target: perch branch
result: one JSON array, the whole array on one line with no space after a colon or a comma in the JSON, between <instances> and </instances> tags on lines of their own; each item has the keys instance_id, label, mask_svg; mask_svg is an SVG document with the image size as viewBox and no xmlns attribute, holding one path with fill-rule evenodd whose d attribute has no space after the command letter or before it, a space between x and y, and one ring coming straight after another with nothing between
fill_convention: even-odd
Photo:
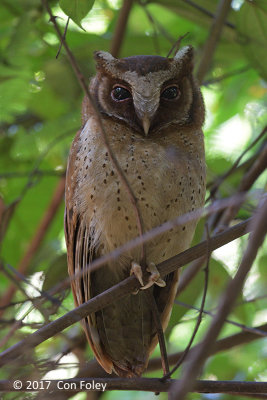
<instances>
[{"instance_id":1,"label":"perch branch","mask_svg":"<svg viewBox=\"0 0 267 400\"><path fill-rule=\"evenodd\" d=\"M0 354L0 366L18 358L20 355L25 354L26 349L33 348L80 320L84 318L91 313L99 310L122 298L135 290L140 289L140 283L133 275L126 279L85 303L61 317L45 326ZM161 263L157 266L160 273L163 277L195 259L200 257L207 253L208 246L207 241L203 242ZM236 225L213 237L209 241L210 252L247 233L249 228L249 220Z\"/></svg>"}]
</instances>

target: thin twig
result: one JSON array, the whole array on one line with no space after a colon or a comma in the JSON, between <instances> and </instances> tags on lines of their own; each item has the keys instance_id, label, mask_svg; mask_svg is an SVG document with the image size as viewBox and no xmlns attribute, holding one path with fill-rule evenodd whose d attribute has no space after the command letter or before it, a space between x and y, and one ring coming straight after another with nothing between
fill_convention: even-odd
<instances>
[{"instance_id":1,"label":"thin twig","mask_svg":"<svg viewBox=\"0 0 267 400\"><path fill-rule=\"evenodd\" d=\"M174 54L179 50L182 40L190 33L188 32L178 38L171 48L166 57L167 58L169 58L173 52Z\"/></svg>"},{"instance_id":2,"label":"thin twig","mask_svg":"<svg viewBox=\"0 0 267 400\"><path fill-rule=\"evenodd\" d=\"M213 13L196 3L191 0L182 0L186 3L190 5L202 13L213 19L215 18L215 15ZM224 21L224 25L225 25L232 29L235 29L235 25L227 21Z\"/></svg>"},{"instance_id":3,"label":"thin twig","mask_svg":"<svg viewBox=\"0 0 267 400\"><path fill-rule=\"evenodd\" d=\"M1 173L0 175L0 179L11 179L16 178L14 179L20 178L24 178L30 176L28 175L32 173L32 171L7 171L9 172ZM47 176L64 176L66 171L64 170L60 171L54 170L48 170L39 169L35 170L35 175L38 176L44 177Z\"/></svg>"},{"instance_id":4,"label":"thin twig","mask_svg":"<svg viewBox=\"0 0 267 400\"><path fill-rule=\"evenodd\" d=\"M206 80L201 84L204 86L208 86L212 84L218 83L222 81L237 75L243 74L243 73L248 71L251 67L248 65L246 66L233 71L226 73L215 78L213 78Z\"/></svg>"},{"instance_id":5,"label":"thin twig","mask_svg":"<svg viewBox=\"0 0 267 400\"><path fill-rule=\"evenodd\" d=\"M255 328L252 328L246 325L239 323L235 321L230 320L227 318L226 320L225 318L225 323L235 326L241 329L242 331L246 332L250 332L257 335L262 337L266 337L267 335L265 331L262 331ZM187 304L186 303L175 300L175 304L182 306L188 309L195 310L199 312L201 310L198 307ZM216 313L210 312L212 311L202 310L203 314L208 315L212 317L215 317Z\"/></svg>"},{"instance_id":6,"label":"thin twig","mask_svg":"<svg viewBox=\"0 0 267 400\"><path fill-rule=\"evenodd\" d=\"M267 130L267 126L265 126L258 136L254 139L250 145L246 148L236 160L232 166L232 167L216 180L212 186L210 190L210 197L214 197L218 189L224 180L232 174L237 168L240 162L247 152L251 150L260 140L266 136Z\"/></svg>"},{"instance_id":7,"label":"thin twig","mask_svg":"<svg viewBox=\"0 0 267 400\"><path fill-rule=\"evenodd\" d=\"M153 17L149 12L147 9L147 7L143 7L143 8L148 19L152 26L154 32L153 36L155 51L158 56L160 53L159 34L158 36L157 26L155 21Z\"/></svg>"},{"instance_id":8,"label":"thin twig","mask_svg":"<svg viewBox=\"0 0 267 400\"><path fill-rule=\"evenodd\" d=\"M70 18L68 17L65 27L63 35L63 40L66 40L66 36L69 23ZM56 59L58 58L62 48L63 42L61 39L60 45L58 51L56 55Z\"/></svg>"},{"instance_id":9,"label":"thin twig","mask_svg":"<svg viewBox=\"0 0 267 400\"><path fill-rule=\"evenodd\" d=\"M237 193L244 193L250 189L254 183L263 172L266 171L267 165L267 141L265 144L255 162L243 177L241 181L237 190ZM231 206L224 211L220 219L217 228L218 231L222 227L228 226L228 225L232 219L237 213L241 206L242 205L237 203ZM263 132L267 132L267 127L266 127Z\"/></svg>"},{"instance_id":10,"label":"thin twig","mask_svg":"<svg viewBox=\"0 0 267 400\"><path fill-rule=\"evenodd\" d=\"M148 9L145 4L142 3L142 1L139 1L140 6L142 6L147 16L147 17L153 26L154 29L159 31L160 34L164 37L171 43L172 43L176 40L175 39L153 15L152 17L152 15Z\"/></svg>"}]
</instances>

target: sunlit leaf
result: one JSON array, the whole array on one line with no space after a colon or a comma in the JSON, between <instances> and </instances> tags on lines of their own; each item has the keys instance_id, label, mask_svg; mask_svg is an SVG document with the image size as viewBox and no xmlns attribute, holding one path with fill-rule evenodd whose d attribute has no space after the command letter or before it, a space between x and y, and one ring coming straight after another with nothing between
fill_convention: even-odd
<instances>
[{"instance_id":1,"label":"sunlit leaf","mask_svg":"<svg viewBox=\"0 0 267 400\"><path fill-rule=\"evenodd\" d=\"M81 20L87 15L93 6L94 2L94 0L60 0L59 4L62 9L66 15L68 15L77 25L83 29L81 24Z\"/></svg>"}]
</instances>

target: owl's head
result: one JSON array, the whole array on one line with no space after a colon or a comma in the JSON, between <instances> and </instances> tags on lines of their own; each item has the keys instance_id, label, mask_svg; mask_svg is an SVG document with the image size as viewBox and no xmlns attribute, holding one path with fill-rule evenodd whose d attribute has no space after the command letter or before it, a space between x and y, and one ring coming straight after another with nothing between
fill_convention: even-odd
<instances>
[{"instance_id":1,"label":"owl's head","mask_svg":"<svg viewBox=\"0 0 267 400\"><path fill-rule=\"evenodd\" d=\"M158 56L150 56L142 55L119 59L114 58L111 54L101 51L95 52L95 58L97 65L97 75L91 81L90 89L95 98L100 112L105 115L125 122L141 134L150 135L171 124L176 124L180 126L191 125L198 128L203 124L204 116L204 106L200 91L192 75L193 65L193 50L191 46L187 46L180 49L173 58L166 58Z\"/></svg>"}]
</instances>

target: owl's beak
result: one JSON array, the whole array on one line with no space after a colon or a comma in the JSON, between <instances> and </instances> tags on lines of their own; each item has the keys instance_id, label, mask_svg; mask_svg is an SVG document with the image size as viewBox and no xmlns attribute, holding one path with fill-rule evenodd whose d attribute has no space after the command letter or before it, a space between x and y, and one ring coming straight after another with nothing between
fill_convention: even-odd
<instances>
[{"instance_id":1,"label":"owl's beak","mask_svg":"<svg viewBox=\"0 0 267 400\"><path fill-rule=\"evenodd\" d=\"M147 114L145 114L142 119L142 123L144 132L147 137L148 131L149 133L150 124L150 120Z\"/></svg>"}]
</instances>

